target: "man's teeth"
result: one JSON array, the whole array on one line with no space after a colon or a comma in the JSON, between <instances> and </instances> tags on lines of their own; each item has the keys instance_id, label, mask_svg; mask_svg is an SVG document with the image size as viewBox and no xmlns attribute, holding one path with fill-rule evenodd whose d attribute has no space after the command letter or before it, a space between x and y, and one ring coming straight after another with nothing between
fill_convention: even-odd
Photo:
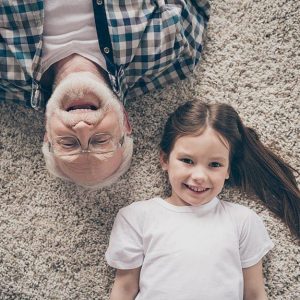
<instances>
[{"instance_id":1,"label":"man's teeth","mask_svg":"<svg viewBox=\"0 0 300 300\"><path fill-rule=\"evenodd\" d=\"M202 188L193 186L187 185L189 189L190 189L196 192L202 192L208 189L206 188Z\"/></svg>"},{"instance_id":2,"label":"man's teeth","mask_svg":"<svg viewBox=\"0 0 300 300\"><path fill-rule=\"evenodd\" d=\"M76 110L96 110L97 108L95 106L91 105L74 105L67 109L67 111Z\"/></svg>"}]
</instances>

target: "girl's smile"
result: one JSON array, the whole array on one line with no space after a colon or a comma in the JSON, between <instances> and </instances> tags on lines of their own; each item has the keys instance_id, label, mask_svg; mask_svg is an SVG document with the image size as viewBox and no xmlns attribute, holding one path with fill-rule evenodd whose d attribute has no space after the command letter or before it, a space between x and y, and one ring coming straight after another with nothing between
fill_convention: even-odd
<instances>
[{"instance_id":1,"label":"girl's smile","mask_svg":"<svg viewBox=\"0 0 300 300\"><path fill-rule=\"evenodd\" d=\"M225 179L229 179L229 146L227 141L223 138L214 130L208 127L199 135L188 135L177 138L169 157L161 153L161 161L163 169L167 171L169 176L169 180L172 187L172 195L166 200L172 204L181 206L184 205L191 205L195 206L204 204L210 201L222 191Z\"/></svg>"},{"instance_id":2,"label":"girl's smile","mask_svg":"<svg viewBox=\"0 0 300 300\"><path fill-rule=\"evenodd\" d=\"M184 184L188 189L195 193L200 194L201 194L209 190L209 188L199 187L186 184Z\"/></svg>"}]
</instances>

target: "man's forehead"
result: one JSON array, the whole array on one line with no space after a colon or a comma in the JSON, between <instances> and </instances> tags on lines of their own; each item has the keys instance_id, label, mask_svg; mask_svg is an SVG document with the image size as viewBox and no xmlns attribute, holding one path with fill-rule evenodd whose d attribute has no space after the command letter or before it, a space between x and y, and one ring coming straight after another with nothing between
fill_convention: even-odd
<instances>
[{"instance_id":1,"label":"man's forehead","mask_svg":"<svg viewBox=\"0 0 300 300\"><path fill-rule=\"evenodd\" d=\"M62 157L56 158L59 164L63 165L68 168L71 169L78 169L83 171L84 170L89 170L102 164L103 164L104 160L98 155L94 153L84 153L80 154L67 157Z\"/></svg>"},{"instance_id":2,"label":"man's forehead","mask_svg":"<svg viewBox=\"0 0 300 300\"><path fill-rule=\"evenodd\" d=\"M76 177L83 180L89 181L90 178L104 179L111 175L118 168L122 161L123 150L120 148L112 155L104 159L100 159L100 156L93 153L87 153L81 154L75 157L68 160L56 157L56 161L59 166L65 175L73 179Z\"/></svg>"}]
</instances>

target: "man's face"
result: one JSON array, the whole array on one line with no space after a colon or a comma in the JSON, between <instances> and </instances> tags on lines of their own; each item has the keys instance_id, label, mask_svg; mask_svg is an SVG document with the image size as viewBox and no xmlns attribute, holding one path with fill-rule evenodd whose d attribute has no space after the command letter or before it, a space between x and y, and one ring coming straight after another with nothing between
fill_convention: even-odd
<instances>
[{"instance_id":1,"label":"man's face","mask_svg":"<svg viewBox=\"0 0 300 300\"><path fill-rule=\"evenodd\" d=\"M122 162L123 150L119 143L124 134L129 133L130 129L123 125L124 114L120 104L110 89L95 75L85 72L78 72L68 76L58 84L54 92L47 105L46 112L47 119L46 124L47 133L46 138L54 149L56 163L65 176L76 182L86 185L92 185L100 182L114 173L118 168ZM105 153L96 150L109 147L114 149ZM77 141L76 148L71 141ZM96 153L85 151L86 150L95 151Z\"/></svg>"}]
</instances>

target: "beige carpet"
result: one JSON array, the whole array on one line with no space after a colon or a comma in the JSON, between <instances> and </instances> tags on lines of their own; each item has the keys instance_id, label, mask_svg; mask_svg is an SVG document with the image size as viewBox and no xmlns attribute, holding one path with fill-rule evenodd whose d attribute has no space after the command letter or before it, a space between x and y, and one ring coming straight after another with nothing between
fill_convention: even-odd
<instances>
[{"instance_id":1,"label":"beige carpet","mask_svg":"<svg viewBox=\"0 0 300 300\"><path fill-rule=\"evenodd\" d=\"M257 129L263 140L294 167L300 171L299 135L300 55L300 2L296 0L267 0L263 1L213 0L212 13L203 59L190 80L169 87L163 91L149 95L128 104L128 111L134 127L135 146L133 163L129 172L113 187L93 192L84 190L50 177L46 171L40 149L43 133L43 116L33 111L15 106L0 104L0 299L96 299L107 300L114 273L106 264L103 258L113 221L118 209L132 202L165 193L164 180L159 168L157 147L166 115L179 104L195 96L209 102L219 101L232 104L240 113L246 123ZM300 255L298 245L292 238L286 226L254 199L233 191L225 191L221 196L251 207L262 217L276 246L265 259L264 270L269 299L300 300L299 274Z\"/></svg>"}]
</instances>

